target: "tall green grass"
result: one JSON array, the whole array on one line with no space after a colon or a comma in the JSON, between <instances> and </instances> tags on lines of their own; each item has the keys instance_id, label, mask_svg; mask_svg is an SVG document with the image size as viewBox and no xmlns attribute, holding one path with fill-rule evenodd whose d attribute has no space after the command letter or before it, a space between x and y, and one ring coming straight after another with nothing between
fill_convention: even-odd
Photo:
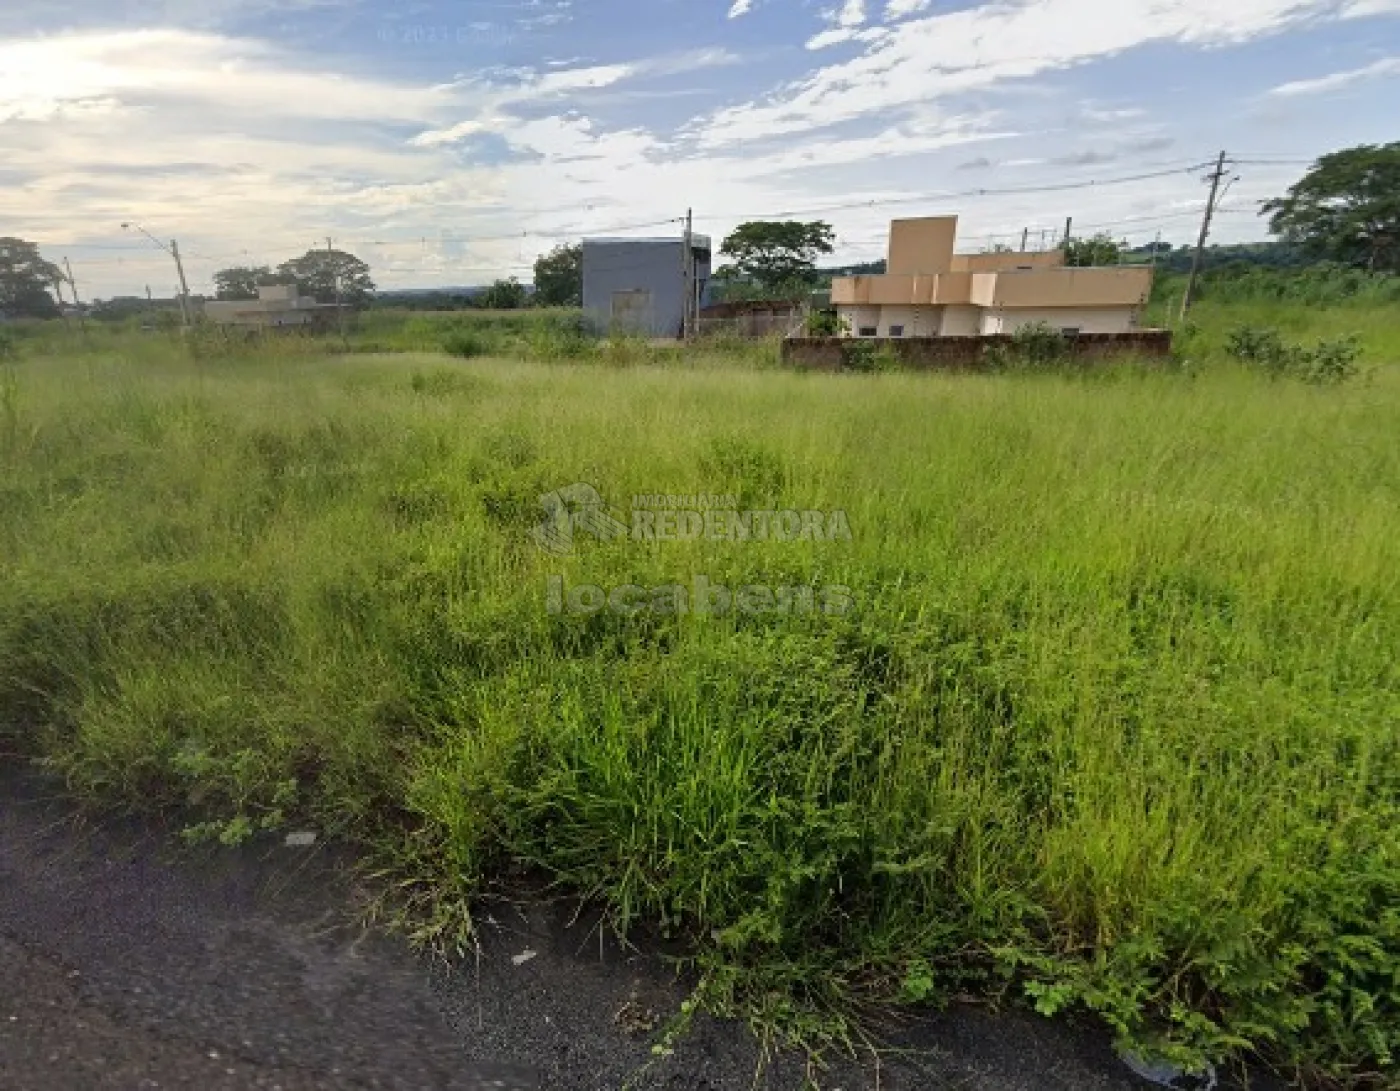
<instances>
[{"instance_id":1,"label":"tall green grass","mask_svg":"<svg viewBox=\"0 0 1400 1091\"><path fill-rule=\"evenodd\" d=\"M872 1002L930 1003L960 991L1023 998L1045 1012L1090 1008L1123 1040L1190 1063L1253 1051L1300 1078L1376 1087L1400 1078L1400 588L1400 389L1392 372L1339 390L1271 383L1230 369L1188 376L1117 369L1099 376L832 376L731 369L566 367L430 356L218 363L94 354L7 364L0 397L0 709L17 746L50 762L82 790L193 810L196 831L232 840L295 820L366 842L394 879L423 936L449 937L483 885L530 875L608 905L619 926L658 928L688 940L708 1004L802 1036ZM545 554L530 538L545 492L589 482L623 515L633 494L735 494L745 507L846 511L852 541L650 542L580 538L574 555ZM852 613L773 616L549 614L545 584L686 584L699 573L722 585L846 585L855 595Z\"/></svg>"}]
</instances>

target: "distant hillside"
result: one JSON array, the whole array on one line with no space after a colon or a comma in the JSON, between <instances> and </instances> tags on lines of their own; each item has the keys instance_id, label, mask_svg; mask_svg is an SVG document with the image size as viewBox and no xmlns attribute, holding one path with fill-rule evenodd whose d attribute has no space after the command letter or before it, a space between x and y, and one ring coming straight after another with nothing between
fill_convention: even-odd
<instances>
[{"instance_id":1,"label":"distant hillside","mask_svg":"<svg viewBox=\"0 0 1400 1091\"><path fill-rule=\"evenodd\" d=\"M487 290L485 286L450 286L437 288L413 288L389 290L382 290L376 293L372 306L416 310L447 310L464 309L473 306L475 298Z\"/></svg>"}]
</instances>

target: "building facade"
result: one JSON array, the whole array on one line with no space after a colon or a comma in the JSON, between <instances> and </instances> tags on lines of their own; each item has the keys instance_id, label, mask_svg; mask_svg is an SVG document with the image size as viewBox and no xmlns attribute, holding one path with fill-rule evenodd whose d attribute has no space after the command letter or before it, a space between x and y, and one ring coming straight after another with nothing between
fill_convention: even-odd
<instances>
[{"instance_id":1,"label":"building facade","mask_svg":"<svg viewBox=\"0 0 1400 1091\"><path fill-rule=\"evenodd\" d=\"M1045 323L1066 333L1124 333L1134 330L1152 289L1152 269L1143 266L1065 267L1063 252L1008 252L966 255L955 254L957 216L896 220L891 223L886 273L834 278L830 302L845 323L847 335L860 337L967 336L1014 333L1026 324Z\"/></svg>"},{"instance_id":2,"label":"building facade","mask_svg":"<svg viewBox=\"0 0 1400 1091\"><path fill-rule=\"evenodd\" d=\"M289 285L259 285L257 300L210 300L203 304L203 316L213 323L248 328L275 328L320 325L335 321L337 304L322 304L313 298L301 297L295 284Z\"/></svg>"},{"instance_id":3,"label":"building facade","mask_svg":"<svg viewBox=\"0 0 1400 1091\"><path fill-rule=\"evenodd\" d=\"M600 331L657 337L680 337L685 316L686 280L690 280L694 292L693 315L707 301L711 269L711 250L709 237L693 234L691 241L691 275L688 279L684 262L684 239L653 238L645 239L585 239L582 244L582 307Z\"/></svg>"}]
</instances>

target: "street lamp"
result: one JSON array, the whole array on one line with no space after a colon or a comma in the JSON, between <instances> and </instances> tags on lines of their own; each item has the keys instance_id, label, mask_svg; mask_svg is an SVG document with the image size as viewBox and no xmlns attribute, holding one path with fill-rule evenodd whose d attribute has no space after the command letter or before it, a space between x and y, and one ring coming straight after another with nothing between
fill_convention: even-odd
<instances>
[{"instance_id":1,"label":"street lamp","mask_svg":"<svg viewBox=\"0 0 1400 1091\"><path fill-rule=\"evenodd\" d=\"M162 242L139 225L131 222L124 222L121 226L124 231L134 229L146 237L158 247L171 254L174 259L179 277L181 288L180 302L183 325L188 328L191 323L189 304L189 292L177 241L172 238L168 245Z\"/></svg>"}]
</instances>

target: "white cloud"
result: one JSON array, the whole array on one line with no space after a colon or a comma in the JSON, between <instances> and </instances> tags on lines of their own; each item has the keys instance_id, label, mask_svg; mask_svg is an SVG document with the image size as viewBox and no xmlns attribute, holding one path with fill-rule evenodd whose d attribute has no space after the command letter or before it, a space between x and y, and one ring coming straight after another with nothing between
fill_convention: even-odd
<instances>
[{"instance_id":1,"label":"white cloud","mask_svg":"<svg viewBox=\"0 0 1400 1091\"><path fill-rule=\"evenodd\" d=\"M867 41L880 34L878 29L859 30L850 28L837 26L826 29L809 38L805 44L805 48L810 51L816 51L850 41Z\"/></svg>"},{"instance_id":2,"label":"white cloud","mask_svg":"<svg viewBox=\"0 0 1400 1091\"><path fill-rule=\"evenodd\" d=\"M1345 18L1357 18L1384 15L1400 12L1400 0L1350 0L1341 7L1341 15Z\"/></svg>"},{"instance_id":3,"label":"white cloud","mask_svg":"<svg viewBox=\"0 0 1400 1091\"><path fill-rule=\"evenodd\" d=\"M753 0L734 0L727 17L730 19L735 19L747 14L752 10L753 4Z\"/></svg>"},{"instance_id":4,"label":"white cloud","mask_svg":"<svg viewBox=\"0 0 1400 1091\"><path fill-rule=\"evenodd\" d=\"M1294 97L1326 93L1368 80L1400 75L1400 56L1380 60L1360 68L1333 73L1322 77L1289 82L1272 88L1267 94L1278 97Z\"/></svg>"},{"instance_id":5,"label":"white cloud","mask_svg":"<svg viewBox=\"0 0 1400 1091\"><path fill-rule=\"evenodd\" d=\"M863 24L866 18L865 0L846 0L837 17L838 25L846 28L857 27Z\"/></svg>"},{"instance_id":6,"label":"white cloud","mask_svg":"<svg viewBox=\"0 0 1400 1091\"><path fill-rule=\"evenodd\" d=\"M888 0L885 11L886 19L892 21L924 10L930 6L931 0Z\"/></svg>"},{"instance_id":7,"label":"white cloud","mask_svg":"<svg viewBox=\"0 0 1400 1091\"><path fill-rule=\"evenodd\" d=\"M174 29L64 35L0 44L0 118L50 116L81 102L103 101L111 109L132 100L179 100L185 104L245 113L251 122L261 115L325 119L343 117L408 120L438 113L447 101L440 89L397 85L290 67L269 45Z\"/></svg>"},{"instance_id":8,"label":"white cloud","mask_svg":"<svg viewBox=\"0 0 1400 1091\"><path fill-rule=\"evenodd\" d=\"M690 128L704 146L715 147L781 133L795 134L1017 79L1023 79L1159 41L1222 45L1247 40L1332 11L1334 0L1241 0L1227 5L1215 0L1120 0L1109 6L1098 0L1022 0L1016 3L995 3L911 20L875 42L858 58L828 66L777 90L770 98L722 110Z\"/></svg>"},{"instance_id":9,"label":"white cloud","mask_svg":"<svg viewBox=\"0 0 1400 1091\"><path fill-rule=\"evenodd\" d=\"M500 133L517 126L509 114L510 107L557 98L574 99L579 92L609 88L630 79L668 76L737 63L742 58L726 49L708 48L661 56L635 62L553 70L542 73L526 70L514 72L519 82L504 84L487 79L462 81L456 86L473 92L472 116L445 127L425 130L410 140L411 145L422 147L449 145L483 133Z\"/></svg>"},{"instance_id":10,"label":"white cloud","mask_svg":"<svg viewBox=\"0 0 1400 1091\"><path fill-rule=\"evenodd\" d=\"M533 97L546 97L576 90L595 89L612 85L634 74L635 66L624 64L614 64L577 69L565 69L551 72L535 79L529 87Z\"/></svg>"},{"instance_id":11,"label":"white cloud","mask_svg":"<svg viewBox=\"0 0 1400 1091\"><path fill-rule=\"evenodd\" d=\"M1142 118L1146 112L1140 108L1116 108L1100 107L1087 103L1080 108L1080 113L1084 120L1097 123L1111 123Z\"/></svg>"}]
</instances>

